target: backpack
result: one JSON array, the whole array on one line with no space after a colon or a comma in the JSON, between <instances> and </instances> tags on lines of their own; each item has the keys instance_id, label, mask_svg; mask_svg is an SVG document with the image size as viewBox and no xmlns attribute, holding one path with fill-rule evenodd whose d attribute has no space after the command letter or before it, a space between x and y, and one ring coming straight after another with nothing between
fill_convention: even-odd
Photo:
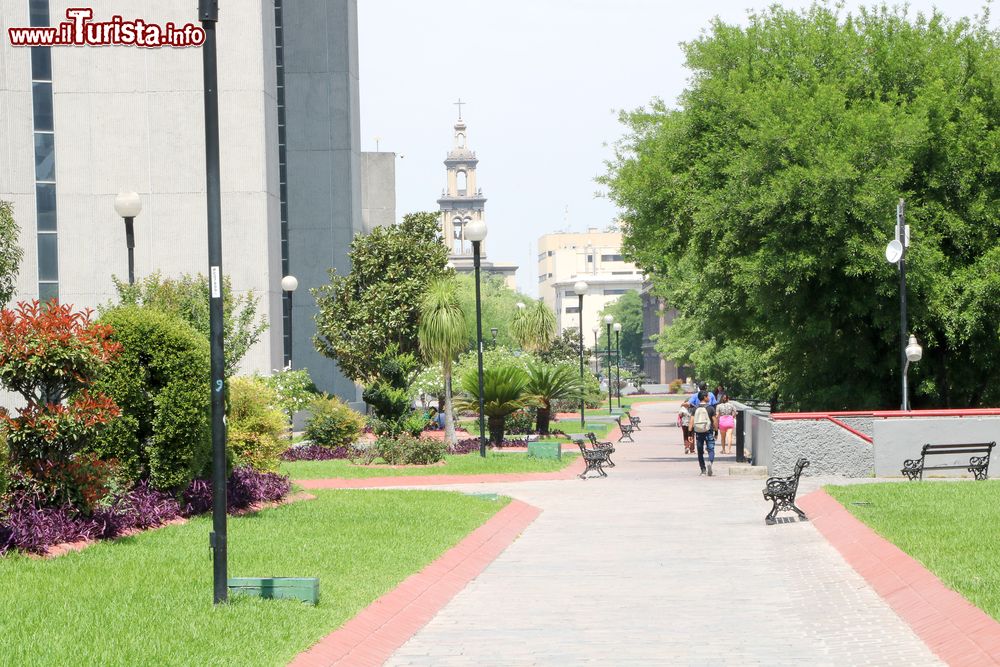
<instances>
[{"instance_id":1,"label":"backpack","mask_svg":"<svg viewBox=\"0 0 1000 667\"><path fill-rule=\"evenodd\" d=\"M707 406L703 404L698 406L695 412L693 420L693 430L697 433L706 433L711 430L712 423L708 413Z\"/></svg>"}]
</instances>

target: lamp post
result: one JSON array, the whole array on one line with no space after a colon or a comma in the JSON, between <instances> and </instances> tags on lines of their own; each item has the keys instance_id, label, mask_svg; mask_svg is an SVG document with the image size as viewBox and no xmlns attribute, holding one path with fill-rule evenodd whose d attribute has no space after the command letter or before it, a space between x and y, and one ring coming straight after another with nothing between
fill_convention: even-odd
<instances>
[{"instance_id":1,"label":"lamp post","mask_svg":"<svg viewBox=\"0 0 1000 667\"><path fill-rule=\"evenodd\" d=\"M608 371L607 375L609 404L609 414L613 414L612 401L612 383L611 360L611 334L612 326L614 319L610 314L603 317L607 330L607 363Z\"/></svg>"},{"instance_id":2,"label":"lamp post","mask_svg":"<svg viewBox=\"0 0 1000 667\"><path fill-rule=\"evenodd\" d=\"M616 389L618 401L618 408L621 409L621 389L620 372L621 368L620 349L620 334L622 327L621 323L615 321L613 328L615 332L616 346Z\"/></svg>"},{"instance_id":3,"label":"lamp post","mask_svg":"<svg viewBox=\"0 0 1000 667\"><path fill-rule=\"evenodd\" d=\"M588 284L584 281L579 281L574 284L574 289L578 296L579 337L580 353L580 367L581 389L580 403L581 413L581 428L585 428L585 389L583 385L584 371L584 361L583 352L584 348L583 337L583 297L588 288Z\"/></svg>"},{"instance_id":4,"label":"lamp post","mask_svg":"<svg viewBox=\"0 0 1000 667\"><path fill-rule=\"evenodd\" d=\"M593 354L589 356L588 361L591 369L596 373L598 369L598 358Z\"/></svg>"},{"instance_id":5,"label":"lamp post","mask_svg":"<svg viewBox=\"0 0 1000 667\"><path fill-rule=\"evenodd\" d=\"M142 210L142 202L137 192L122 192L115 197L114 207L119 216L123 218L125 223L128 258L128 275L129 285L134 285L134 229L133 225L134 219Z\"/></svg>"},{"instance_id":6,"label":"lamp post","mask_svg":"<svg viewBox=\"0 0 1000 667\"><path fill-rule=\"evenodd\" d=\"M498 329L497 327L493 327L491 328L492 340L492 346L495 350L496 346L496 341L498 333Z\"/></svg>"},{"instance_id":7,"label":"lamp post","mask_svg":"<svg viewBox=\"0 0 1000 667\"><path fill-rule=\"evenodd\" d=\"M885 255L887 262L897 264L900 278L900 363L904 371L901 376L902 409L907 410L907 381L906 377L908 334L907 299L905 257L907 248L909 244L909 230L905 222L905 201L901 198L897 205L897 216L896 237L886 246Z\"/></svg>"},{"instance_id":8,"label":"lamp post","mask_svg":"<svg viewBox=\"0 0 1000 667\"><path fill-rule=\"evenodd\" d=\"M910 335L908 339L908 343L904 351L905 359L903 370L903 401L902 410L907 411L910 409L909 405L907 379L908 369L911 362L918 362L922 357L922 348L918 343L914 335Z\"/></svg>"},{"instance_id":9,"label":"lamp post","mask_svg":"<svg viewBox=\"0 0 1000 667\"><path fill-rule=\"evenodd\" d=\"M281 288L285 294L285 298L283 302L285 310L285 319L286 325L284 351L284 364L286 368L290 369L292 365L292 304L293 292L298 288L298 281L296 277L292 275L287 275L282 278L281 283Z\"/></svg>"},{"instance_id":10,"label":"lamp post","mask_svg":"<svg viewBox=\"0 0 1000 667\"><path fill-rule=\"evenodd\" d=\"M484 406L483 346L481 302L480 273L481 244L487 235L487 228L485 223L480 220L475 220L464 226L464 234L466 239L472 242L474 255L476 310L477 342L478 370L479 425L480 431L480 454L484 459L486 455L486 440Z\"/></svg>"}]
</instances>

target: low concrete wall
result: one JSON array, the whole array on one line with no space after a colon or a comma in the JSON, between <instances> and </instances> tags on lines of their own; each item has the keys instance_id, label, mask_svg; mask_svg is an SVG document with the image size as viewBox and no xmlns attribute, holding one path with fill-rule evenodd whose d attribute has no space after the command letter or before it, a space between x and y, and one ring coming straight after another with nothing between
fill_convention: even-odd
<instances>
[{"instance_id":1,"label":"low concrete wall","mask_svg":"<svg viewBox=\"0 0 1000 667\"><path fill-rule=\"evenodd\" d=\"M811 463L805 470L803 475L839 475L849 477L871 477L874 467L873 445L845 429L825 419L816 420L804 419L800 420L771 420L771 445L772 451L768 467L769 474L781 476L789 475L799 457L806 457Z\"/></svg>"},{"instance_id":2,"label":"low concrete wall","mask_svg":"<svg viewBox=\"0 0 1000 667\"><path fill-rule=\"evenodd\" d=\"M772 436L773 422L763 414L754 412L748 412L750 433L748 439L751 443L752 459L754 466L766 466L770 472L773 453L773 440Z\"/></svg>"},{"instance_id":3,"label":"low concrete wall","mask_svg":"<svg viewBox=\"0 0 1000 667\"><path fill-rule=\"evenodd\" d=\"M876 475L880 477L902 477L901 470L904 460L919 458L923 444L946 444L996 441L1000 446L1000 417L903 417L895 418L875 419L873 429L875 449L874 463ZM947 456L937 455L927 460L932 465L948 465L968 462L968 457L951 459ZM1000 473L1000 452L994 449L989 468L990 478ZM966 470L935 471L933 476L972 476Z\"/></svg>"},{"instance_id":4,"label":"low concrete wall","mask_svg":"<svg viewBox=\"0 0 1000 667\"><path fill-rule=\"evenodd\" d=\"M874 417L834 417L852 428L870 437L873 437L873 427Z\"/></svg>"}]
</instances>

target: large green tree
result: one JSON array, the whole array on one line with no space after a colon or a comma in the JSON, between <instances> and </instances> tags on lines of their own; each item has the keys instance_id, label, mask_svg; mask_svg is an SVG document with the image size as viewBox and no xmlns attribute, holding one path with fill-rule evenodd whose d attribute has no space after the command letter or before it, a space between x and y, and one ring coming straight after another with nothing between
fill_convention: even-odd
<instances>
[{"instance_id":1,"label":"large green tree","mask_svg":"<svg viewBox=\"0 0 1000 667\"><path fill-rule=\"evenodd\" d=\"M440 235L437 215L433 213L413 213L405 216L399 224L375 229L371 234L356 236L351 245L350 257L352 269L348 275L339 275L331 268L329 284L313 291L318 304L316 346L319 351L336 361L345 375L365 385L378 381L381 364L376 355L394 345L401 354L415 354L419 351L417 331L421 299L427 286L446 272L447 252Z\"/></svg>"},{"instance_id":2,"label":"large green tree","mask_svg":"<svg viewBox=\"0 0 1000 667\"><path fill-rule=\"evenodd\" d=\"M520 302L530 305L533 299L508 287L502 276L497 274L482 273L480 282L483 336L485 344L489 346L493 344L492 327L497 329L496 344L513 349L519 346L512 327L519 310L516 304ZM474 348L476 343L475 294L474 274L464 273L456 275L458 297L463 311L468 314L467 321L467 332L469 345Z\"/></svg>"},{"instance_id":3,"label":"large green tree","mask_svg":"<svg viewBox=\"0 0 1000 667\"><path fill-rule=\"evenodd\" d=\"M792 408L887 408L899 405L899 323L897 271L882 255L893 234L896 202L904 197L913 240L908 252L910 329L924 345L924 359L910 370L915 406L997 405L1000 393L1000 155L1000 37L986 20L949 20L939 13L910 17L905 9L878 7L848 14L823 3L799 12L776 7L750 15L745 27L714 21L701 37L683 46L692 81L673 108L658 100L621 118L629 128L603 181L623 211L626 255L653 276L657 289L682 315L661 337L661 349L684 352L673 358L698 365L702 377L707 359L720 382L738 374L748 390Z\"/></svg>"},{"instance_id":4,"label":"large green tree","mask_svg":"<svg viewBox=\"0 0 1000 667\"><path fill-rule=\"evenodd\" d=\"M457 355L466 348L466 316L458 302L455 280L444 279L435 282L429 287L421 304L419 327L418 331L420 348L426 360L441 364L445 398L444 405L446 442L450 445L457 444L452 406L452 368Z\"/></svg>"},{"instance_id":5,"label":"large green tree","mask_svg":"<svg viewBox=\"0 0 1000 667\"><path fill-rule=\"evenodd\" d=\"M0 201L0 307L5 306L11 299L15 290L15 283L23 253L22 249L19 244L19 229L13 217L12 205L5 201Z\"/></svg>"},{"instance_id":6,"label":"large green tree","mask_svg":"<svg viewBox=\"0 0 1000 667\"><path fill-rule=\"evenodd\" d=\"M615 322L622 325L621 331L619 335L622 361L642 367L643 313L642 298L637 290L629 290L618 299L608 304L600 313L602 319L601 330L598 343L598 350L607 350L608 341L607 328L603 323L603 317L607 315L613 316ZM611 339L612 352L615 350L616 338L614 330L612 330Z\"/></svg>"}]
</instances>

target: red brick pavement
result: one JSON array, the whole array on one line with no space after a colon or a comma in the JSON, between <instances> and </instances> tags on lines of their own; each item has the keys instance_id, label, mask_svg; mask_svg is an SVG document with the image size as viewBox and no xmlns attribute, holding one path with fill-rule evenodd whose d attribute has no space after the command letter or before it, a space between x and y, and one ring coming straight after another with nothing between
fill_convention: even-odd
<instances>
[{"instance_id":1,"label":"red brick pavement","mask_svg":"<svg viewBox=\"0 0 1000 667\"><path fill-rule=\"evenodd\" d=\"M540 513L539 508L514 500L459 543L421 571L409 577L393 590L380 597L344 625L295 658L291 667L311 667L333 665L350 665L355 666L380 665L429 621L460 591L506 549Z\"/></svg>"},{"instance_id":2,"label":"red brick pavement","mask_svg":"<svg viewBox=\"0 0 1000 667\"><path fill-rule=\"evenodd\" d=\"M857 519L832 497L820 490L806 496L799 501L813 524L850 564L941 659L953 666L972 666L1000 665L1000 623L967 601L963 596L947 587L921 564Z\"/></svg>"}]
</instances>

